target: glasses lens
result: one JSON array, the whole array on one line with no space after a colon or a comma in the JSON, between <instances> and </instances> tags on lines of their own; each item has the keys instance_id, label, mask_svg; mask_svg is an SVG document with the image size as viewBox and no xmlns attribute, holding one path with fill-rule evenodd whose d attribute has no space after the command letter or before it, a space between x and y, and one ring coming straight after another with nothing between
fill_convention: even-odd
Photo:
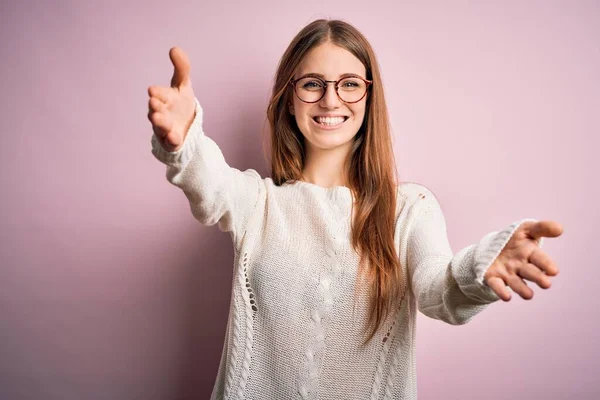
<instances>
[{"instance_id":1,"label":"glasses lens","mask_svg":"<svg viewBox=\"0 0 600 400\"><path fill-rule=\"evenodd\" d=\"M296 92L299 98L304 101L309 102L314 102L318 101L321 97L325 89L324 82L316 78L312 77L306 77L301 79L296 82Z\"/></svg>"},{"instance_id":2,"label":"glasses lens","mask_svg":"<svg viewBox=\"0 0 600 400\"><path fill-rule=\"evenodd\" d=\"M364 96L366 89L366 84L363 80L356 78L349 77L351 78L346 78L340 81L338 85L338 92L341 99L346 102L355 102L359 100Z\"/></svg>"},{"instance_id":3,"label":"glasses lens","mask_svg":"<svg viewBox=\"0 0 600 400\"><path fill-rule=\"evenodd\" d=\"M306 77L296 81L296 93L300 99L306 102L316 102L322 97L326 87L324 82L319 79L312 77ZM363 80L356 78L349 77L341 80L338 84L338 92L341 99L346 102L355 102L359 100L364 96L366 89L366 85Z\"/></svg>"}]
</instances>

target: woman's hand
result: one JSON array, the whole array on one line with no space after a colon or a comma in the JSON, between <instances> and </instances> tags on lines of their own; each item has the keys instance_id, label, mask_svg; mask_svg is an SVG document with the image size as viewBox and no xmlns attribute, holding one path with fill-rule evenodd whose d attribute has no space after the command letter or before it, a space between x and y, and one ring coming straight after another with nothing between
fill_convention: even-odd
<instances>
[{"instance_id":1,"label":"woman's hand","mask_svg":"<svg viewBox=\"0 0 600 400\"><path fill-rule=\"evenodd\" d=\"M484 281L502 300L508 301L512 298L507 285L524 299L530 299L534 296L532 289L528 287L524 279L534 282L542 288L547 289L552 285L549 276L555 276L559 273L559 269L548 255L540 249L538 239L542 237L559 237L563 232L563 228L559 223L552 221L526 221L520 225L495 261L487 270L484 276Z\"/></svg>"},{"instance_id":2,"label":"woman's hand","mask_svg":"<svg viewBox=\"0 0 600 400\"><path fill-rule=\"evenodd\" d=\"M159 142L164 149L170 152L178 151L183 144L186 135L195 117L195 99L190 78L190 66L188 58L182 49L173 46L168 54L174 66L174 72L171 82L171 87L150 86L147 91L150 97L149 102L148 118L152 124L153 130Z\"/></svg>"}]
</instances>

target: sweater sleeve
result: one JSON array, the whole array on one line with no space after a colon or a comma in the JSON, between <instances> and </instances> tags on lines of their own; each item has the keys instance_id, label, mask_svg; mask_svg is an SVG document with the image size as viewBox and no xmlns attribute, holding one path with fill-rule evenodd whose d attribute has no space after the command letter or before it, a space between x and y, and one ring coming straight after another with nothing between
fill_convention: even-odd
<instances>
[{"instance_id":1,"label":"sweater sleeve","mask_svg":"<svg viewBox=\"0 0 600 400\"><path fill-rule=\"evenodd\" d=\"M151 138L152 154L160 161L166 165L166 177L169 182L182 189L189 202L192 214L202 224L208 226L217 224L221 231L230 233L237 248L246 228L251 215L258 201L262 183L260 175L253 169L242 171L231 167L227 164L221 151L217 144L205 134L202 128L203 116L203 110L196 98L195 117L186 135L183 146L177 152L168 152L159 143L154 133Z\"/></svg>"},{"instance_id":2,"label":"sweater sleeve","mask_svg":"<svg viewBox=\"0 0 600 400\"><path fill-rule=\"evenodd\" d=\"M420 187L421 196L416 199L415 221L411 225L408 239L407 260L412 289L417 301L419 311L432 318L441 320L453 325L460 325L466 323L490 304L500 299L496 294L483 280L486 271L500 253L520 224L526 221L537 221L533 219L525 219L513 223L501 231L488 233L477 243L467 246L454 255L451 249L448 239L445 218L440 205L433 193L424 187ZM542 245L543 238L538 245Z\"/></svg>"}]
</instances>

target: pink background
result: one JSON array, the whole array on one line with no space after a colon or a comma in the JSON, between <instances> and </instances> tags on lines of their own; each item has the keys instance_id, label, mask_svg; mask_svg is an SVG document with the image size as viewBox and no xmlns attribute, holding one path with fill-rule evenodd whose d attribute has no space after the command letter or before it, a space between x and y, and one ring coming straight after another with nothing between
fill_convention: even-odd
<instances>
[{"instance_id":1,"label":"pink background","mask_svg":"<svg viewBox=\"0 0 600 400\"><path fill-rule=\"evenodd\" d=\"M0 259L0 399L206 399L215 379L225 331L233 257L230 236L214 227L203 227L192 217L185 195L165 180L165 167L151 156L146 87L153 84L168 85L173 71L167 53L172 46L179 45L190 55L194 88L205 110L205 131L218 143L230 165L240 169L255 168L265 177L267 172L260 141L271 84L278 61L290 40L304 25L319 17L342 18L358 27L372 43L380 61L394 134L398 166L402 180L419 182L434 190L443 206L454 252L521 218L552 219L564 224L564 236L545 241L545 249L562 269L547 291L531 283L535 296L530 302L515 295L509 303L498 302L464 326L455 327L418 315L418 382L420 399L591 399L600 397L599 327L598 182L600 135L600 4L593 1L400 2L362 1L307 1L290 3L272 0L260 2L156 1L53 2L4 1L0 7L2 153L0 175L2 189Z\"/></svg>"}]
</instances>

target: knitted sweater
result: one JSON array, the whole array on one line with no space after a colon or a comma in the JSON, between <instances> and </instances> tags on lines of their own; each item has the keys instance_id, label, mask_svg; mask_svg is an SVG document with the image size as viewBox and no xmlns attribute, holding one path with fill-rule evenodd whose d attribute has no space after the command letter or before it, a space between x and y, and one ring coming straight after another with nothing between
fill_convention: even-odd
<instances>
[{"instance_id":1,"label":"knitted sweater","mask_svg":"<svg viewBox=\"0 0 600 400\"><path fill-rule=\"evenodd\" d=\"M296 399L417 399L415 340L417 310L428 316L453 325L464 324L499 298L483 281L484 274L520 224L528 219L516 222L497 232L488 233L479 241L454 254L449 243L444 216L439 203L431 191L416 182L398 184L394 242L401 262L405 293L399 307L393 311L372 340L363 347L365 325L368 319L369 301L364 288L357 284L358 255L350 245L353 196L349 188L342 186L327 188L300 181L276 186L270 177L264 179L253 169L242 171L229 166L216 143L204 134L202 127L203 111L196 99L196 114L181 149L176 152L166 152L152 134L152 154L166 166L168 181L182 189L188 199L193 217L206 226L217 224L221 231L230 233L235 253L229 315L220 364L211 399L240 399L273 400Z\"/></svg>"}]
</instances>

